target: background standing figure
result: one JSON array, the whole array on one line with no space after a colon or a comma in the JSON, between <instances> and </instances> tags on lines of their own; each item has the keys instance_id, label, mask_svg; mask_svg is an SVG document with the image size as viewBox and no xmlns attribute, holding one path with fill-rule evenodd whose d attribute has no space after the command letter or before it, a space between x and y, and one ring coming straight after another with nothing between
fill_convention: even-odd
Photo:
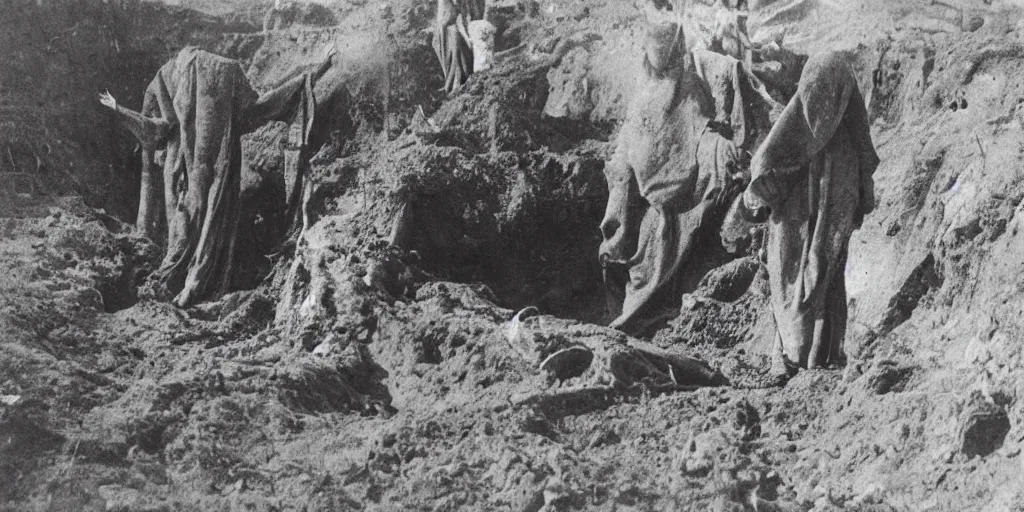
<instances>
[{"instance_id":1,"label":"background standing figure","mask_svg":"<svg viewBox=\"0 0 1024 512\"><path fill-rule=\"evenodd\" d=\"M483 19L486 7L484 0L438 0L433 41L434 50L440 62L444 78L443 90L449 93L455 91L466 81L473 70L473 59L471 41L468 26L471 21Z\"/></svg>"},{"instance_id":2,"label":"background standing figure","mask_svg":"<svg viewBox=\"0 0 1024 512\"><path fill-rule=\"evenodd\" d=\"M479 72L490 68L492 64L494 52L495 35L496 29L492 23L482 19L469 21L468 28L473 58L473 72Z\"/></svg>"}]
</instances>

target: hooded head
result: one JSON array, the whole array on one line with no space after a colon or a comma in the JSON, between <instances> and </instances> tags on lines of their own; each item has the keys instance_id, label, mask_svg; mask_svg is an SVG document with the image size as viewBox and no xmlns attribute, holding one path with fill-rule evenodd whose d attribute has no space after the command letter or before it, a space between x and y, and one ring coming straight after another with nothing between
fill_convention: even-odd
<instances>
[{"instance_id":1,"label":"hooded head","mask_svg":"<svg viewBox=\"0 0 1024 512\"><path fill-rule=\"evenodd\" d=\"M650 75L663 75L683 65L686 50L682 26L676 23L662 23L649 26L644 43L644 68Z\"/></svg>"},{"instance_id":2,"label":"hooded head","mask_svg":"<svg viewBox=\"0 0 1024 512\"><path fill-rule=\"evenodd\" d=\"M643 44L644 54L644 68L648 75L661 78L671 75L680 70L686 69L687 50L683 25L682 2L661 2L666 5L650 5L647 11L648 25Z\"/></svg>"}]
</instances>

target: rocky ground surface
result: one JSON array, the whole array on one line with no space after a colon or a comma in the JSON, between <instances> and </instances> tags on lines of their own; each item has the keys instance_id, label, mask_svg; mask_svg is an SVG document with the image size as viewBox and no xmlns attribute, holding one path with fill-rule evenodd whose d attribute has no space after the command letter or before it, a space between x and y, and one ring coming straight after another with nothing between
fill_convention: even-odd
<instances>
[{"instance_id":1,"label":"rocky ground surface","mask_svg":"<svg viewBox=\"0 0 1024 512\"><path fill-rule=\"evenodd\" d=\"M1014 2L841 0L753 1L753 39L804 54L829 49L853 52L882 162L876 175L879 206L852 240L847 278L852 310L845 368L802 372L783 387L762 387L772 329L764 269L752 255L721 256L683 298L679 316L646 341L598 325L607 320L596 257L606 187L602 173L637 72L644 15L628 1L493 1L489 17L498 29L496 66L471 78L460 93L445 97L429 41L433 2L340 0L290 5L283 30L260 32L270 2L192 0L158 3L45 0L5 2L0 53L0 344L0 511L626 510L761 511L1024 510L1024 374L1021 339L1024 329L1024 233L1021 229L1024 194L1024 28ZM332 143L314 158L308 227L296 243L269 255L283 201L280 144L284 125L270 125L245 139L243 269L235 293L184 311L146 298L146 279L160 258L160 244L132 235L136 160L131 141L95 106L94 93L108 88L132 108L159 64L187 43L243 60L254 86L264 89L312 63L333 43L354 103ZM396 230L406 234L411 253L387 245ZM687 22L695 39L705 11L695 6Z\"/></svg>"}]
</instances>

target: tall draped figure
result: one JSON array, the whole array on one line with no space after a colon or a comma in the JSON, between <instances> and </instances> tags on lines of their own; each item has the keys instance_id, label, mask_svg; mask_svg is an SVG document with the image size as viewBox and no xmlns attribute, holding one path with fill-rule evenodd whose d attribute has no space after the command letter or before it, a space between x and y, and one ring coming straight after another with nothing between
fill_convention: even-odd
<instances>
[{"instance_id":1,"label":"tall draped figure","mask_svg":"<svg viewBox=\"0 0 1024 512\"><path fill-rule=\"evenodd\" d=\"M156 229L157 217L153 211L157 187L150 186L154 177L152 153L161 148L165 150L163 181L163 200L168 233L166 254L156 274L161 283L177 294L173 301L182 308L205 294L226 288L229 284L239 209L241 151L240 138L243 132L244 114L258 98L238 62L189 46L163 66L147 88L142 114L120 107L116 107L124 122L140 141L144 151L143 186L138 227L149 235Z\"/></svg>"},{"instance_id":2,"label":"tall draped figure","mask_svg":"<svg viewBox=\"0 0 1024 512\"><path fill-rule=\"evenodd\" d=\"M135 228L153 239L166 221L167 243L165 256L155 276L179 307L187 307L202 298L227 291L231 281L238 221L241 174L241 136L270 120L289 121L299 131L298 144L305 147L318 131L313 112L317 109L314 85L330 65L329 57L314 73L297 76L262 96L256 94L238 62L192 47L187 47L161 68L146 90L142 111L136 112L118 105L110 94L101 95L101 102L117 112L119 119L139 140L143 148L143 161L139 212ZM296 210L302 184L302 175L295 162L286 162L289 194L287 208ZM162 149L164 153L162 180L156 175L154 154ZM344 97L348 93L332 94L321 92L324 98Z\"/></svg>"},{"instance_id":3,"label":"tall draped figure","mask_svg":"<svg viewBox=\"0 0 1024 512\"><path fill-rule=\"evenodd\" d=\"M804 69L796 93L752 158L751 181L742 199L747 209L769 208L767 258L772 308L777 326L775 349L776 360L791 374L797 367L810 368L840 363L847 319L845 276L849 240L853 231L860 227L863 217L874 208L873 173L880 162L871 139L867 112L848 58L839 52L811 56Z\"/></svg>"},{"instance_id":4,"label":"tall draped figure","mask_svg":"<svg viewBox=\"0 0 1024 512\"><path fill-rule=\"evenodd\" d=\"M473 69L473 56L468 27L470 21L484 19L486 7L484 0L438 0L433 39L433 48L441 66L444 79L443 91L454 92L467 80Z\"/></svg>"},{"instance_id":5,"label":"tall draped figure","mask_svg":"<svg viewBox=\"0 0 1024 512\"><path fill-rule=\"evenodd\" d=\"M603 238L599 253L610 295L610 306L619 313L610 325L631 334L647 334L657 323L678 312L682 280L699 245L701 234L712 232L729 202L739 190L735 183L739 174L740 152L749 134L749 124L742 112L744 103L739 84L729 107L723 103L723 112L716 112L718 105L707 80L717 57L730 74L741 69L733 58L702 53L699 59L685 49L682 27L677 22L651 25L645 43L644 71L639 77L612 157L605 168L609 197L601 227Z\"/></svg>"}]
</instances>

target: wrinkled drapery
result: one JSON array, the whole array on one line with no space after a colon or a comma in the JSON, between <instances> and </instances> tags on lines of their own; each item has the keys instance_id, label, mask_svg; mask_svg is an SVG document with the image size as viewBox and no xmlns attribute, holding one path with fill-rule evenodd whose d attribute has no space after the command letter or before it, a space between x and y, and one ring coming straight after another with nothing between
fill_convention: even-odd
<instances>
[{"instance_id":1,"label":"wrinkled drapery","mask_svg":"<svg viewBox=\"0 0 1024 512\"><path fill-rule=\"evenodd\" d=\"M609 325L630 332L642 332L659 319L657 308L674 302L682 294L678 286L680 271L695 248L701 233L710 225L721 208L720 195L726 191L726 184L738 158L735 146L721 135L705 130L697 142L696 165L687 170L695 176L691 187L681 186L665 187L645 198L663 196L670 200L663 202L651 201L640 222L636 251L626 263L628 269L628 280L625 284L621 314ZM699 200L682 202L677 199L696 193L700 194ZM689 180L681 180L676 185L681 185Z\"/></svg>"},{"instance_id":2,"label":"wrinkled drapery","mask_svg":"<svg viewBox=\"0 0 1024 512\"><path fill-rule=\"evenodd\" d=\"M289 232L293 235L303 224L301 207L307 184L310 161L316 151L329 141L331 128L336 126L346 130L353 126L347 112L352 99L344 84L339 67L326 68L323 64L321 69L295 76L262 95L246 113L246 133L268 122L280 121L288 124L284 149L284 177L287 217L290 221Z\"/></svg>"},{"instance_id":3,"label":"wrinkled drapery","mask_svg":"<svg viewBox=\"0 0 1024 512\"><path fill-rule=\"evenodd\" d=\"M641 333L662 317L661 311L680 297L679 277L699 238L727 203L741 150L735 140L747 141L749 133L743 107L746 103L743 91L737 91L734 99L738 114L716 115L716 99L691 60L683 72L662 77L656 71L640 78L619 137L616 150L605 171L609 187L609 199L601 228L604 238L600 251L602 262L610 269L617 263L628 267L628 277L615 275L615 270L605 270L612 300L621 300L622 310L610 325L630 333ZM736 61L727 56L706 57L706 63L720 57L727 69L740 70ZM657 58L666 50L648 51L648 62L665 60ZM681 35L677 29L668 27L680 40Z\"/></svg>"},{"instance_id":4,"label":"wrinkled drapery","mask_svg":"<svg viewBox=\"0 0 1024 512\"><path fill-rule=\"evenodd\" d=\"M143 115L134 117L134 132L145 148L143 195L147 212L142 222L148 231L153 225L152 200L152 152L163 144L166 150L163 178L164 206L168 232L167 253L156 275L169 291L177 291L174 303L183 307L204 294L228 287L237 225L241 159L240 140L245 112L257 98L238 62L194 48L186 48L161 68L147 89Z\"/></svg>"},{"instance_id":5,"label":"wrinkled drapery","mask_svg":"<svg viewBox=\"0 0 1024 512\"><path fill-rule=\"evenodd\" d=\"M284 175L286 200L290 211L298 205L303 169L299 162L299 153L305 145L315 120L316 100L313 91L313 77L307 73L293 78L271 91L262 95L250 110L247 120L247 129L255 129L266 122L275 121L285 122L289 124L285 149Z\"/></svg>"},{"instance_id":6,"label":"wrinkled drapery","mask_svg":"<svg viewBox=\"0 0 1024 512\"><path fill-rule=\"evenodd\" d=\"M867 114L852 68L843 54L830 53L812 57L805 66L796 93L752 159L751 166L752 180L743 198L747 208L769 207L771 211L768 227L769 237L767 248L772 307L778 329L776 348L790 366L812 367L839 361L847 317L844 273L850 236L873 206L873 182L871 177L879 161L872 142Z\"/></svg>"},{"instance_id":7,"label":"wrinkled drapery","mask_svg":"<svg viewBox=\"0 0 1024 512\"><path fill-rule=\"evenodd\" d=\"M433 48L442 68L445 83L443 88L447 93L457 89L467 80L473 69L473 56L468 33L468 22L484 18L486 4L484 0L438 0L433 39Z\"/></svg>"},{"instance_id":8,"label":"wrinkled drapery","mask_svg":"<svg viewBox=\"0 0 1024 512\"><path fill-rule=\"evenodd\" d=\"M718 126L717 131L728 135L736 147L749 151L756 147L765 137L771 128L771 115L782 106L773 99L762 82L747 65L731 57L705 50L693 50L695 72L706 85L713 100L715 116L713 122Z\"/></svg>"},{"instance_id":9,"label":"wrinkled drapery","mask_svg":"<svg viewBox=\"0 0 1024 512\"><path fill-rule=\"evenodd\" d=\"M167 253L155 276L174 297L175 304L184 307L211 293L225 291L230 284L237 224L241 166L241 135L275 119L291 124L286 159L287 206L294 222L298 218L305 179L304 169L314 148L319 148L328 138L331 117L329 108L348 108L348 93L338 76L320 81L331 62L327 59L316 72L301 74L258 98L237 62L189 46L162 67L148 86L141 114L118 106L121 121L140 141L144 151L138 229L153 238L165 218L167 227ZM155 171L154 153L164 148L162 199ZM160 215L158 204L162 201L165 211Z\"/></svg>"}]
</instances>

